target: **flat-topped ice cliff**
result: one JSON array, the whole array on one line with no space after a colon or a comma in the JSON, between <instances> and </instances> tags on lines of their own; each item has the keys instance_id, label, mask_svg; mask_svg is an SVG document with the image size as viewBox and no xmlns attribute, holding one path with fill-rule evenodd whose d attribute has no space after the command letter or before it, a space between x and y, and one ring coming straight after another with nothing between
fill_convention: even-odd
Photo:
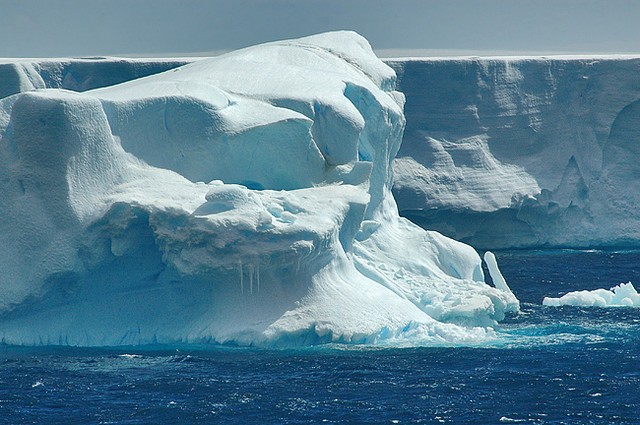
<instances>
[{"instance_id":1,"label":"flat-topped ice cliff","mask_svg":"<svg viewBox=\"0 0 640 425\"><path fill-rule=\"evenodd\" d=\"M636 207L640 200L640 58L625 56L586 57L401 59L386 61L398 74L398 89L406 95L405 112L407 123L403 144L394 165L395 175L394 192L401 214L421 225L481 248L638 246L640 242L640 213Z\"/></svg>"},{"instance_id":2,"label":"flat-topped ice cliff","mask_svg":"<svg viewBox=\"0 0 640 425\"><path fill-rule=\"evenodd\" d=\"M83 91L112 85L158 73L192 62L199 58L174 58L168 59L160 58L154 59L91 57L93 58L61 59L0 59L0 99L23 91L46 88L58 88L76 91Z\"/></svg>"},{"instance_id":3,"label":"flat-topped ice cliff","mask_svg":"<svg viewBox=\"0 0 640 425\"><path fill-rule=\"evenodd\" d=\"M127 344L209 342L270 346L307 345L327 342L380 343L411 340L423 343L474 343L493 336L490 327L519 305L501 278L492 256L487 257L497 287L485 284L479 256L471 247L422 229L400 216L391 193L393 161L400 145L405 124L402 94L395 91L396 73L374 56L368 43L355 33L339 32L262 45L195 62L160 73L128 71L120 76L131 81L113 85L113 72L98 63L88 78L61 70L55 78L75 82L80 86L47 82L41 64L19 65L17 80L1 83L9 94L0 103L0 340L10 344L116 345ZM83 92L38 87L94 88Z\"/></svg>"}]
</instances>

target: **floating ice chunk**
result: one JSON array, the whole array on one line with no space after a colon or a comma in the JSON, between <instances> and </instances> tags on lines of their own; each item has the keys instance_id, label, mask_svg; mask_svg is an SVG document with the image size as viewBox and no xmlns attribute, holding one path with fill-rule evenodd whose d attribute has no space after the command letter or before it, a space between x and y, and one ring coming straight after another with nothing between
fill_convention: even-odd
<instances>
[{"instance_id":1,"label":"floating ice chunk","mask_svg":"<svg viewBox=\"0 0 640 425\"><path fill-rule=\"evenodd\" d=\"M504 423L510 423L527 422L527 419L515 419L504 416L499 419L499 422Z\"/></svg>"},{"instance_id":2,"label":"floating ice chunk","mask_svg":"<svg viewBox=\"0 0 640 425\"><path fill-rule=\"evenodd\" d=\"M129 360L130 359L142 358L143 357L142 355L134 354L125 354L127 353L119 355L117 356L120 358Z\"/></svg>"},{"instance_id":3,"label":"floating ice chunk","mask_svg":"<svg viewBox=\"0 0 640 425\"><path fill-rule=\"evenodd\" d=\"M640 307L640 296L630 281L627 283L623 283L608 290L604 289L598 289L590 291L585 290L581 291L570 292L559 298L545 297L543 301L543 305L548 306L563 306L602 307Z\"/></svg>"}]
</instances>

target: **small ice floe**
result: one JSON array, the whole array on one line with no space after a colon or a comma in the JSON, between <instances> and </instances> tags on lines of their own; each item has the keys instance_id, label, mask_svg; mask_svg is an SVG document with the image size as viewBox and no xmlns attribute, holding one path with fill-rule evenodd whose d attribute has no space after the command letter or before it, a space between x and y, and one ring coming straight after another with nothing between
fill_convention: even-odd
<instances>
[{"instance_id":1,"label":"small ice floe","mask_svg":"<svg viewBox=\"0 0 640 425\"><path fill-rule=\"evenodd\" d=\"M38 380L38 382L37 380L34 384L33 383L31 387L34 388L42 386L44 386L44 383L43 382Z\"/></svg>"},{"instance_id":2,"label":"small ice floe","mask_svg":"<svg viewBox=\"0 0 640 425\"><path fill-rule=\"evenodd\" d=\"M122 354L117 357L119 357L125 359L129 359L142 358L142 355L132 354Z\"/></svg>"},{"instance_id":3,"label":"small ice floe","mask_svg":"<svg viewBox=\"0 0 640 425\"><path fill-rule=\"evenodd\" d=\"M499 422L504 423L512 423L527 422L527 419L515 419L504 416L499 419Z\"/></svg>"},{"instance_id":4,"label":"small ice floe","mask_svg":"<svg viewBox=\"0 0 640 425\"><path fill-rule=\"evenodd\" d=\"M593 307L640 307L640 296L630 281L627 283L623 283L608 290L604 289L598 289L590 291L585 290L581 291L570 292L558 298L546 297L543 300L543 305L548 306L570 306Z\"/></svg>"}]
</instances>

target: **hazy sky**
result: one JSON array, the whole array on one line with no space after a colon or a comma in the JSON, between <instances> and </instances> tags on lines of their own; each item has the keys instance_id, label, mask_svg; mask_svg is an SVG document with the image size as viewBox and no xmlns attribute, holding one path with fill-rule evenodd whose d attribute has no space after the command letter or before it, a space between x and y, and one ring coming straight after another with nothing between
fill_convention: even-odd
<instances>
[{"instance_id":1,"label":"hazy sky","mask_svg":"<svg viewBox=\"0 0 640 425\"><path fill-rule=\"evenodd\" d=\"M640 0L324 0L0 0L0 57L39 57L109 55L151 56L199 54L233 49L262 42L295 37L336 29L353 29L367 37L374 48L384 55L437 51L547 53L561 52L574 53L640 53Z\"/></svg>"}]
</instances>

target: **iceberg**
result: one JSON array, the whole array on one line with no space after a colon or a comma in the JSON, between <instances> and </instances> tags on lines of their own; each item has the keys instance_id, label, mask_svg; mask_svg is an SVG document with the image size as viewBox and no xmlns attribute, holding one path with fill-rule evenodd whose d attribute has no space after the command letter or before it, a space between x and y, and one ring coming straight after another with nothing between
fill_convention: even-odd
<instances>
[{"instance_id":1,"label":"iceberg","mask_svg":"<svg viewBox=\"0 0 640 425\"><path fill-rule=\"evenodd\" d=\"M166 72L148 72L142 77L131 71L128 81L75 92L43 79L44 84L23 84L0 102L0 339L6 344L119 345L167 343L215 343L266 346L297 346L324 343L389 343L406 339L438 344L478 343L494 336L491 327L519 304L503 280L494 287L485 283L480 258L473 248L417 226L400 216L391 192L393 160L400 147L404 128L403 95L395 90L396 73L375 56L366 40L353 32L337 32L255 46L213 58L172 65ZM108 67L95 65L93 81L106 81ZM37 80L39 66L33 66L32 81ZM494 260L491 274L497 276Z\"/></svg>"},{"instance_id":2,"label":"iceberg","mask_svg":"<svg viewBox=\"0 0 640 425\"><path fill-rule=\"evenodd\" d=\"M640 181L637 163L640 109L640 56L582 56L455 58L403 58L386 60L398 75L398 87L406 96L405 112L407 121L403 144L394 163L395 179L393 190L401 214L428 229L435 230L480 249L568 247L575 248L637 246L640 241L640 215L637 208Z\"/></svg>"},{"instance_id":3,"label":"iceberg","mask_svg":"<svg viewBox=\"0 0 640 425\"><path fill-rule=\"evenodd\" d=\"M640 307L640 295L631 282L623 283L608 290L604 289L598 289L590 291L577 291L568 293L558 298L546 297L543 300L543 305L556 307L561 306L598 307Z\"/></svg>"}]
</instances>

